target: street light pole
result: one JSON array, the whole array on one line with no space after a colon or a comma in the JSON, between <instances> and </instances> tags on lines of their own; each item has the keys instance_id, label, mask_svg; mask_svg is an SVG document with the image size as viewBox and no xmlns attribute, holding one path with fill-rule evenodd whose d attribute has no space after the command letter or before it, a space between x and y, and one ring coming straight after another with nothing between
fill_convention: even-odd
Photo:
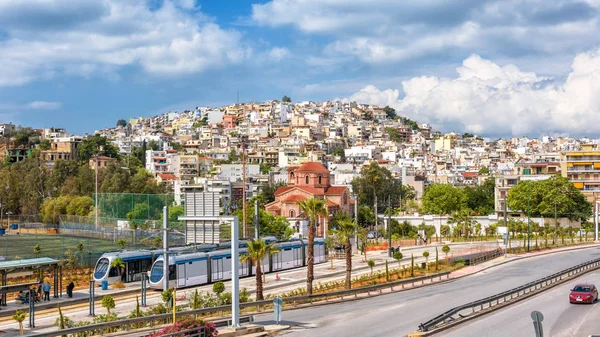
<instances>
[{"instance_id":1,"label":"street light pole","mask_svg":"<svg viewBox=\"0 0 600 337\"><path fill-rule=\"evenodd\" d=\"M529 253L530 249L530 187L532 186L529 186L527 190L528 194L528 211L527 217L528 215L527 228L527 232L528 230L527 237L527 250Z\"/></svg>"},{"instance_id":2,"label":"street light pole","mask_svg":"<svg viewBox=\"0 0 600 337\"><path fill-rule=\"evenodd\" d=\"M98 154L95 159L95 225L97 231L98 225Z\"/></svg>"}]
</instances>

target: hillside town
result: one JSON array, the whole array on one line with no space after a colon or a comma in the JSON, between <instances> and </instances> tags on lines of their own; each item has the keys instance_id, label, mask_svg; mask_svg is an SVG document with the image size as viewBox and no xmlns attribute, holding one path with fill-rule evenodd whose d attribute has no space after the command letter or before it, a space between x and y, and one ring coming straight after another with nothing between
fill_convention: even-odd
<instances>
[{"instance_id":1,"label":"hillside town","mask_svg":"<svg viewBox=\"0 0 600 337\"><path fill-rule=\"evenodd\" d=\"M393 177L412 190L413 205L400 210L401 214L426 213L420 208L428 184L448 184L459 187L478 187L491 177L495 181L493 215L502 216L506 210L504 201L511 187L528 180L539 181L557 175L565 177L593 203L600 188L600 150L597 146L598 140L561 137L490 139L467 133L435 131L431 126L397 115L394 108L339 101L293 103L288 96L281 100L235 104L217 108L199 107L181 112L169 112L156 116L119 120L116 126L95 131L94 135L73 135L63 128L29 129L11 124L0 124L2 162L8 164L22 161L36 150L42 163L50 169L59 161L82 160L82 144L91 138L104 139L117 151L87 154L89 169L105 168L114 164L121 167L143 167L156 184L175 196L175 204L182 205L184 191L216 192L221 200L221 214L230 214L242 199L259 195L264 186L279 184L274 199L264 206L273 215L286 217L291 226L304 216L296 206L298 201L313 196L327 199L327 207L334 213L340 210L352 214L356 190L352 191L352 180L360 176L361 168L374 162L390 171ZM378 213L386 209L384 205L377 209Z\"/></svg>"}]
</instances>

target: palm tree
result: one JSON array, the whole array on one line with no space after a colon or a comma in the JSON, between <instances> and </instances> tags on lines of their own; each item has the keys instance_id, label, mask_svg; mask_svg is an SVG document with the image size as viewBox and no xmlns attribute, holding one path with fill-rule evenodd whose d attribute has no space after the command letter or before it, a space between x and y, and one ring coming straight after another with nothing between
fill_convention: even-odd
<instances>
[{"instance_id":1,"label":"palm tree","mask_svg":"<svg viewBox=\"0 0 600 337\"><path fill-rule=\"evenodd\" d=\"M322 199L315 199L315 197L298 202L301 211L310 219L308 235L307 264L307 294L312 295L312 285L314 278L314 246L315 232L318 222L319 217L327 217L328 214L326 206L326 200Z\"/></svg>"},{"instance_id":2,"label":"palm tree","mask_svg":"<svg viewBox=\"0 0 600 337\"><path fill-rule=\"evenodd\" d=\"M120 257L116 257L111 263L110 267L112 268L116 268L118 271L119 276L122 278L122 269L126 268L125 267L125 264L122 258Z\"/></svg>"},{"instance_id":3,"label":"palm tree","mask_svg":"<svg viewBox=\"0 0 600 337\"><path fill-rule=\"evenodd\" d=\"M41 253L41 251L42 249L40 244L39 243L35 245L33 249L34 254L39 258Z\"/></svg>"},{"instance_id":4,"label":"palm tree","mask_svg":"<svg viewBox=\"0 0 600 337\"><path fill-rule=\"evenodd\" d=\"M346 276L345 285L346 289L351 289L351 282L352 260L351 247L350 238L354 236L357 226L354 220L347 219L343 219L337 223L337 228L334 232L340 243L343 243L345 248L346 268Z\"/></svg>"},{"instance_id":5,"label":"palm tree","mask_svg":"<svg viewBox=\"0 0 600 337\"><path fill-rule=\"evenodd\" d=\"M259 301L264 299L263 294L263 285L262 278L261 261L268 255L277 252L277 249L274 242L267 244L263 239L259 239L255 240L252 240L247 243L247 254L242 255L239 259L243 262L250 260L256 267L256 300Z\"/></svg>"}]
</instances>

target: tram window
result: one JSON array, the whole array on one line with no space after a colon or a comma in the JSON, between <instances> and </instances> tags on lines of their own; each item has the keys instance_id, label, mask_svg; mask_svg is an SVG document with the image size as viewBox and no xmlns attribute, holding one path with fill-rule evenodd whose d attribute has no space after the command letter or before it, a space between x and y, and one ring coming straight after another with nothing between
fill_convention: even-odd
<instances>
[{"instance_id":1,"label":"tram window","mask_svg":"<svg viewBox=\"0 0 600 337\"><path fill-rule=\"evenodd\" d=\"M175 266L174 265L170 265L169 268L169 280L175 280L176 278Z\"/></svg>"}]
</instances>

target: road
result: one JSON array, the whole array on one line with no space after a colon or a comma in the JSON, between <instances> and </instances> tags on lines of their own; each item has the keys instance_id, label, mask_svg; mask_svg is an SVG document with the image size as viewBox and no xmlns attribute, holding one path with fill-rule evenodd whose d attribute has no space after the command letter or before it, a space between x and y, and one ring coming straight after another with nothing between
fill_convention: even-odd
<instances>
[{"instance_id":1,"label":"road","mask_svg":"<svg viewBox=\"0 0 600 337\"><path fill-rule=\"evenodd\" d=\"M443 332L444 336L462 337L523 336L534 336L534 330L530 316L531 311L540 311L544 315L543 326L544 336L565 337L588 336L594 334L600 334L600 326L597 319L600 315L600 302L590 305L581 304L577 305L569 303L568 298L569 290L577 283L593 283L600 287L600 270L585 275L553 288L534 297L493 313L484 316L480 318L463 324L453 329Z\"/></svg>"},{"instance_id":2,"label":"road","mask_svg":"<svg viewBox=\"0 0 600 337\"><path fill-rule=\"evenodd\" d=\"M558 253L529 258L498 266L467 277L450 282L362 300L283 312L284 323L295 326L286 336L305 336L308 329L313 335L326 336L332 335L349 336L404 336L417 329L418 325L458 305L493 295L581 263L597 258L600 254L600 247L581 250ZM273 320L272 314L256 316L256 322L268 324ZM518 334L503 334L503 336L521 336ZM463 336L459 333L454 336Z\"/></svg>"}]
</instances>

